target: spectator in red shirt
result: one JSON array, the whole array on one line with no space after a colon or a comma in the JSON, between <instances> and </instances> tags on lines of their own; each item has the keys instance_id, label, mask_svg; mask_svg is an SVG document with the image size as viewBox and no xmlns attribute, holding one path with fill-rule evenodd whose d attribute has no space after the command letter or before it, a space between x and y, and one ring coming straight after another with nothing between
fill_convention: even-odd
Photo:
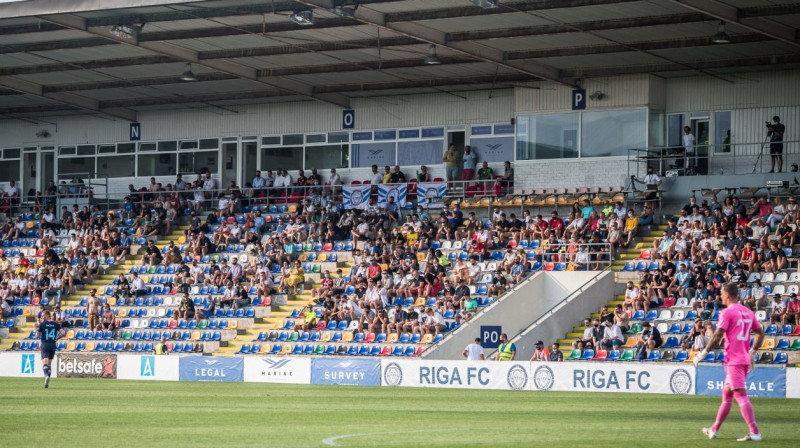
<instances>
[{"instance_id":1,"label":"spectator in red shirt","mask_svg":"<svg viewBox=\"0 0 800 448\"><path fill-rule=\"evenodd\" d=\"M782 324L792 324L796 325L800 324L800 301L796 293L792 293L789 300L788 300L782 316Z\"/></svg>"},{"instance_id":2,"label":"spectator in red shirt","mask_svg":"<svg viewBox=\"0 0 800 448\"><path fill-rule=\"evenodd\" d=\"M560 238L563 236L565 225L563 220L558 215L557 211L553 211L550 219L548 224L555 232L557 237Z\"/></svg>"},{"instance_id":3,"label":"spectator in red shirt","mask_svg":"<svg viewBox=\"0 0 800 448\"><path fill-rule=\"evenodd\" d=\"M367 269L367 279L377 282L381 279L381 268L377 261L373 259L370 266Z\"/></svg>"}]
</instances>

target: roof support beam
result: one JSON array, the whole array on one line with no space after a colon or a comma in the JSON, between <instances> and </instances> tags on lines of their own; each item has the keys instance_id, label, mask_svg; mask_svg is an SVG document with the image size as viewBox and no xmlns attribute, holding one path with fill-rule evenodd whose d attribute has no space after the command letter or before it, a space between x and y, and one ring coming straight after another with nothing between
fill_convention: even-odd
<instances>
[{"instance_id":1,"label":"roof support beam","mask_svg":"<svg viewBox=\"0 0 800 448\"><path fill-rule=\"evenodd\" d=\"M506 61L503 52L474 42L448 42L444 32L412 22L393 22L387 21L386 14L362 5L356 11L355 18L363 23L371 24L401 33L409 37L417 38L428 43L450 48L456 52L488 62L511 68L531 76L563 83L557 69L532 61ZM326 7L329 0L298 1L301 3L316 7Z\"/></svg>"},{"instance_id":2,"label":"roof support beam","mask_svg":"<svg viewBox=\"0 0 800 448\"><path fill-rule=\"evenodd\" d=\"M257 69L226 60L213 60L199 61L198 52L166 42L135 42L131 40L118 38L109 34L104 27L96 28L90 28L86 26L86 22L82 17L66 14L60 14L40 17L44 20L66 26L70 28L88 32L108 39L129 45L142 47L158 54L198 64L242 78L252 80L266 85L273 89L291 92L314 99L326 102L345 108L350 108L350 101L348 97L338 94L326 94L322 96L315 95L310 85L286 78L276 77L258 77Z\"/></svg>"},{"instance_id":3,"label":"roof support beam","mask_svg":"<svg viewBox=\"0 0 800 448\"><path fill-rule=\"evenodd\" d=\"M718 45L709 37L629 43L624 45L613 44L543 50L524 50L507 52L506 56L509 60L524 59L533 59L554 57L575 56L610 53L618 53L632 51L649 51ZM731 44L772 41L774 40L761 34L736 35L731 36Z\"/></svg>"},{"instance_id":4,"label":"roof support beam","mask_svg":"<svg viewBox=\"0 0 800 448\"><path fill-rule=\"evenodd\" d=\"M800 47L800 41L798 41L798 30L792 27L783 24L765 17L743 17L740 8L731 5L718 0L672 0L672 2L682 5L689 9L703 13L720 20L738 24L752 31L757 32L778 40Z\"/></svg>"},{"instance_id":5,"label":"roof support beam","mask_svg":"<svg viewBox=\"0 0 800 448\"><path fill-rule=\"evenodd\" d=\"M136 112L132 110L123 108L105 108L101 107L98 101L71 93L67 92L44 92L43 86L35 83L17 78L7 77L0 77L0 85L18 91L54 100L66 105L105 115L130 121L136 121Z\"/></svg>"}]
</instances>

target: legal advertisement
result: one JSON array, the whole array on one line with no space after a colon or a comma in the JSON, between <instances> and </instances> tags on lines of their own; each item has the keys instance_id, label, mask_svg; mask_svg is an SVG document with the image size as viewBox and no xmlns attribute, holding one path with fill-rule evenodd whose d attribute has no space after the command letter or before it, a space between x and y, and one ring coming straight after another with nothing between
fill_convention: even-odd
<instances>
[{"instance_id":1,"label":"legal advertisement","mask_svg":"<svg viewBox=\"0 0 800 448\"><path fill-rule=\"evenodd\" d=\"M244 362L243 358L237 357L217 357L195 356L181 356L179 363L179 377L180 381L210 381L239 382L243 381L243 368Z\"/></svg>"}]
</instances>

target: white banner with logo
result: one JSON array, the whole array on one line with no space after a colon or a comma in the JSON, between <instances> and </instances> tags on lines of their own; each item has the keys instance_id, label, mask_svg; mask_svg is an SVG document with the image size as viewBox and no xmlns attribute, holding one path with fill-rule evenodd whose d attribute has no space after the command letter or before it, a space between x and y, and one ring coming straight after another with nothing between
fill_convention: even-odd
<instances>
[{"instance_id":1,"label":"white banner with logo","mask_svg":"<svg viewBox=\"0 0 800 448\"><path fill-rule=\"evenodd\" d=\"M39 352L4 352L0 354L0 377L43 377L41 358ZM55 368L51 375L56 376Z\"/></svg>"},{"instance_id":2,"label":"white banner with logo","mask_svg":"<svg viewBox=\"0 0 800 448\"><path fill-rule=\"evenodd\" d=\"M259 382L293 384L311 384L311 359L307 357L244 357L244 382Z\"/></svg>"},{"instance_id":3,"label":"white banner with logo","mask_svg":"<svg viewBox=\"0 0 800 448\"><path fill-rule=\"evenodd\" d=\"M695 367L681 363L676 365L668 364L645 363L581 362L541 363L533 362L531 366L531 378L530 383L533 390L612 392L654 393L669 394L682 394L695 395Z\"/></svg>"},{"instance_id":4,"label":"white banner with logo","mask_svg":"<svg viewBox=\"0 0 800 448\"><path fill-rule=\"evenodd\" d=\"M364 209L368 203L370 197L371 187L370 185L361 185L357 186L344 186L343 191L342 208L347 209Z\"/></svg>"},{"instance_id":5,"label":"white banner with logo","mask_svg":"<svg viewBox=\"0 0 800 448\"><path fill-rule=\"evenodd\" d=\"M800 398L800 368L786 368L786 398Z\"/></svg>"},{"instance_id":6,"label":"white banner with logo","mask_svg":"<svg viewBox=\"0 0 800 448\"><path fill-rule=\"evenodd\" d=\"M442 202L447 193L447 184L444 182L432 182L428 183L417 183L417 200L418 204L426 208L440 208L444 206Z\"/></svg>"},{"instance_id":7,"label":"white banner with logo","mask_svg":"<svg viewBox=\"0 0 800 448\"><path fill-rule=\"evenodd\" d=\"M117 378L129 380L146 380L179 381L179 356L165 355L118 355L117 360Z\"/></svg>"},{"instance_id":8,"label":"white banner with logo","mask_svg":"<svg viewBox=\"0 0 800 448\"><path fill-rule=\"evenodd\" d=\"M525 390L530 389L529 382L530 362L455 361L386 359L382 359L381 366L382 378L382 386L429 387L485 389Z\"/></svg>"}]
</instances>

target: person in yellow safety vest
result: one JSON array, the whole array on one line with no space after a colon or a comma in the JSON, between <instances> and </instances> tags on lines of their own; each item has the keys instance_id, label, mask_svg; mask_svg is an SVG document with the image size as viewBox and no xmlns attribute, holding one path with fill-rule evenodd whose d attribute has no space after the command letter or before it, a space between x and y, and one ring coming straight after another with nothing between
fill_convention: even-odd
<instances>
[{"instance_id":1,"label":"person in yellow safety vest","mask_svg":"<svg viewBox=\"0 0 800 448\"><path fill-rule=\"evenodd\" d=\"M498 346L498 350L496 359L500 361L510 361L515 359L516 351L516 347L514 343L509 342L506 334L502 333L500 336L500 345Z\"/></svg>"},{"instance_id":2,"label":"person in yellow safety vest","mask_svg":"<svg viewBox=\"0 0 800 448\"><path fill-rule=\"evenodd\" d=\"M155 344L154 349L154 353L157 355L164 355L168 354L168 350L165 343L166 341L166 337L162 335L162 336L159 342Z\"/></svg>"}]
</instances>

